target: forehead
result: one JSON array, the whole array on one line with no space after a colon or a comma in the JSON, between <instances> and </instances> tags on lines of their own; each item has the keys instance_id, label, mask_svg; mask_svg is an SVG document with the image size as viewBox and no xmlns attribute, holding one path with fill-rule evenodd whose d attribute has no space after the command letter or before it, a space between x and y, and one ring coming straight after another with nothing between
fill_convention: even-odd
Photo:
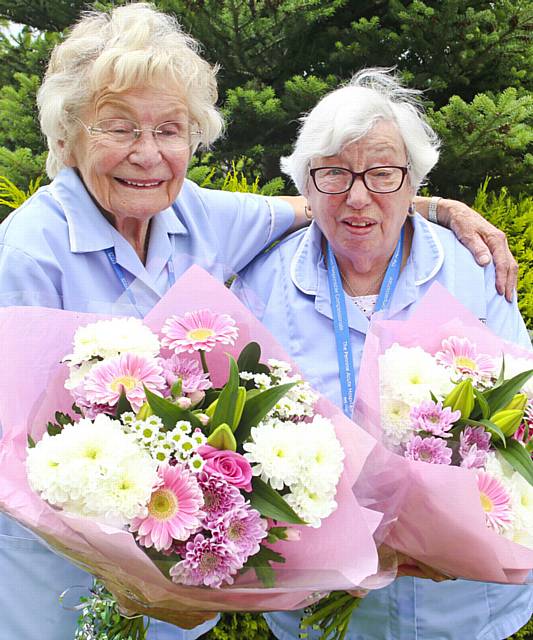
<instances>
[{"instance_id":1,"label":"forehead","mask_svg":"<svg viewBox=\"0 0 533 640\"><path fill-rule=\"evenodd\" d=\"M373 158L377 160L381 158L385 161L404 162L406 159L406 151L404 142L398 128L394 122L379 120L366 134L357 140L348 143L336 154L332 156L328 156L328 160L333 158L343 161L347 161L360 159Z\"/></svg>"},{"instance_id":2,"label":"forehead","mask_svg":"<svg viewBox=\"0 0 533 640\"><path fill-rule=\"evenodd\" d=\"M95 99L92 110L95 115L110 117L131 117L143 119L161 118L166 119L170 117L176 118L187 117L188 113L187 105L179 93L152 87L143 87L118 93L109 91L103 91Z\"/></svg>"}]
</instances>

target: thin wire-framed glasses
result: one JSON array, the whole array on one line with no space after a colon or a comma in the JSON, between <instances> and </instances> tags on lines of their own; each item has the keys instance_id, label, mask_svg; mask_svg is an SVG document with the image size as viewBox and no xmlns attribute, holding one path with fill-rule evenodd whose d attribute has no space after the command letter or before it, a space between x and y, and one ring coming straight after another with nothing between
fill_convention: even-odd
<instances>
[{"instance_id":1,"label":"thin wire-framed glasses","mask_svg":"<svg viewBox=\"0 0 533 640\"><path fill-rule=\"evenodd\" d=\"M372 167L361 172L354 172L344 167L319 167L310 169L310 174L318 191L329 195L345 193L351 189L357 177L361 177L366 188L370 191L376 193L391 193L399 190L402 186L409 168L408 166L384 166Z\"/></svg>"},{"instance_id":2,"label":"thin wire-framed glasses","mask_svg":"<svg viewBox=\"0 0 533 640\"><path fill-rule=\"evenodd\" d=\"M75 118L86 130L89 134L117 147L128 147L134 144L141 136L144 131L151 132L154 139L159 148L175 150L185 149L195 143L195 137L201 136L202 130L196 129L191 131L188 120L167 121L157 125L153 128L149 127L142 128L133 120L116 118L104 119L90 125L77 118Z\"/></svg>"}]
</instances>

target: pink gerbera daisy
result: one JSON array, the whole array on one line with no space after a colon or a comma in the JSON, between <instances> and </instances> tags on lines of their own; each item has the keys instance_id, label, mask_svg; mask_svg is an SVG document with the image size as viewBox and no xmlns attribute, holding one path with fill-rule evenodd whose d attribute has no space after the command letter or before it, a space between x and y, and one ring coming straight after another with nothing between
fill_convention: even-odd
<instances>
[{"instance_id":1,"label":"pink gerbera daisy","mask_svg":"<svg viewBox=\"0 0 533 640\"><path fill-rule=\"evenodd\" d=\"M167 550L177 541L185 540L200 527L200 518L202 517L203 495L194 475L182 464L171 465L161 464L158 470L160 484L154 488L148 507L148 514L144 517L135 518L130 526L130 530L137 533L137 540L144 547L154 546L158 551Z\"/></svg>"},{"instance_id":2,"label":"pink gerbera daisy","mask_svg":"<svg viewBox=\"0 0 533 640\"><path fill-rule=\"evenodd\" d=\"M162 328L163 337L162 344L178 353L193 353L200 350L207 352L212 350L217 343L233 345L238 335L238 330L233 319L227 314L214 313L207 309L192 312L188 312L183 316L172 316L167 320Z\"/></svg>"},{"instance_id":3,"label":"pink gerbera daisy","mask_svg":"<svg viewBox=\"0 0 533 640\"><path fill-rule=\"evenodd\" d=\"M510 496L499 481L492 476L484 472L478 472L477 476L477 480L481 504L485 513L487 524L497 531L509 524L512 520L512 514L510 506Z\"/></svg>"},{"instance_id":4,"label":"pink gerbera daisy","mask_svg":"<svg viewBox=\"0 0 533 640\"><path fill-rule=\"evenodd\" d=\"M433 437L423 438L417 435L411 438L411 440L407 443L404 457L410 459L433 464L443 464L447 465L451 464L451 459L452 453L451 449L446 446L446 441L439 438Z\"/></svg>"},{"instance_id":5,"label":"pink gerbera daisy","mask_svg":"<svg viewBox=\"0 0 533 640\"><path fill-rule=\"evenodd\" d=\"M489 355L477 353L477 349L475 343L470 342L467 338L461 338L454 336L443 340L441 345L442 349L435 354L435 358L438 363L451 368L461 378L469 377L476 381L484 382L490 379L495 373L495 367L493 359Z\"/></svg>"},{"instance_id":6,"label":"pink gerbera daisy","mask_svg":"<svg viewBox=\"0 0 533 640\"><path fill-rule=\"evenodd\" d=\"M153 391L159 391L165 386L165 380L161 375L162 369L155 359L131 353L126 353L119 356L105 360L92 368L84 381L83 390L87 401L92 404L100 404L112 406L116 405L123 391L124 392L133 409L137 412L146 400L143 385Z\"/></svg>"}]
</instances>

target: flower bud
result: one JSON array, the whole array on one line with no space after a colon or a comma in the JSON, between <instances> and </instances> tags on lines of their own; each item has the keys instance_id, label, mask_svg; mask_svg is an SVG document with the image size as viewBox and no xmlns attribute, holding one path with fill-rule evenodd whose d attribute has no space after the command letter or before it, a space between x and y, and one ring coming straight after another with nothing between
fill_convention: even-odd
<instances>
[{"instance_id":1,"label":"flower bud","mask_svg":"<svg viewBox=\"0 0 533 640\"><path fill-rule=\"evenodd\" d=\"M203 426L208 426L206 425L210 422L210 418L207 414L203 413L197 413L195 415Z\"/></svg>"},{"instance_id":2,"label":"flower bud","mask_svg":"<svg viewBox=\"0 0 533 640\"><path fill-rule=\"evenodd\" d=\"M489 420L498 426L506 437L511 436L517 431L521 424L523 417L523 410L519 409L502 409L491 416Z\"/></svg>"},{"instance_id":3,"label":"flower bud","mask_svg":"<svg viewBox=\"0 0 533 640\"><path fill-rule=\"evenodd\" d=\"M509 410L514 409L523 411L525 410L528 399L527 395L523 393L517 393L512 399L509 404L504 407L505 410Z\"/></svg>"},{"instance_id":4,"label":"flower bud","mask_svg":"<svg viewBox=\"0 0 533 640\"><path fill-rule=\"evenodd\" d=\"M466 378L456 385L443 401L443 407L450 407L452 411L461 411L461 419L467 419L470 415L474 407L475 401L475 396L473 390L472 380L470 378Z\"/></svg>"},{"instance_id":5,"label":"flower bud","mask_svg":"<svg viewBox=\"0 0 533 640\"><path fill-rule=\"evenodd\" d=\"M146 401L140 408L136 416L138 420L146 420L151 416L153 415L153 412L150 406Z\"/></svg>"},{"instance_id":6,"label":"flower bud","mask_svg":"<svg viewBox=\"0 0 533 640\"><path fill-rule=\"evenodd\" d=\"M181 397L176 399L176 405L181 409L186 410L190 408L192 404L192 402L190 398L183 396Z\"/></svg>"}]
</instances>

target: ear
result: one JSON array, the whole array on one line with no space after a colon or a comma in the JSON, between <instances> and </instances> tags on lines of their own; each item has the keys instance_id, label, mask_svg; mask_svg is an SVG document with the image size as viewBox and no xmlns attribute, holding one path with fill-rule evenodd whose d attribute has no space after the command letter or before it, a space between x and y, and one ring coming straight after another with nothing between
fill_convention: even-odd
<instances>
[{"instance_id":1,"label":"ear","mask_svg":"<svg viewBox=\"0 0 533 640\"><path fill-rule=\"evenodd\" d=\"M64 140L58 140L58 146L60 150L62 156L63 162L66 167L75 168L77 165L77 163L73 153L68 147Z\"/></svg>"}]
</instances>

